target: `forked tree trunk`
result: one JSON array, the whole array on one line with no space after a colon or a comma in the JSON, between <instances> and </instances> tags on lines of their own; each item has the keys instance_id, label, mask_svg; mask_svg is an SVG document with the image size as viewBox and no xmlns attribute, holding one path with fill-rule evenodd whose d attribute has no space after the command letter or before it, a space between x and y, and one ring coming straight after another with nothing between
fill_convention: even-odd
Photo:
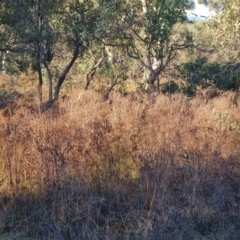
<instances>
[{"instance_id":1,"label":"forked tree trunk","mask_svg":"<svg viewBox=\"0 0 240 240\"><path fill-rule=\"evenodd\" d=\"M93 78L95 74L97 69L100 65L102 62L104 58L104 55L102 55L102 56L99 60L94 66L87 74L86 77L86 81L85 90L87 90L89 86L89 85Z\"/></svg>"},{"instance_id":2,"label":"forked tree trunk","mask_svg":"<svg viewBox=\"0 0 240 240\"><path fill-rule=\"evenodd\" d=\"M109 99L109 96L115 85L117 85L119 77L121 73L118 73L115 77L115 78L112 83L110 87L107 91L103 98L104 102L105 101Z\"/></svg>"},{"instance_id":3,"label":"forked tree trunk","mask_svg":"<svg viewBox=\"0 0 240 240\"><path fill-rule=\"evenodd\" d=\"M160 91L160 77L158 71L152 70L149 74L145 80L145 81L147 84L145 90L150 91L148 92L153 92L157 90L159 93ZM155 81L157 84L157 86L155 86Z\"/></svg>"}]
</instances>

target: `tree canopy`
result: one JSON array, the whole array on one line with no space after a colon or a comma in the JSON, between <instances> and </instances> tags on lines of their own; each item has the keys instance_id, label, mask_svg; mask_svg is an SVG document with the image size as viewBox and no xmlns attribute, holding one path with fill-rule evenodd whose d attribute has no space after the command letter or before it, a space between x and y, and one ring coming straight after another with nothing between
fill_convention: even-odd
<instances>
[{"instance_id":1,"label":"tree canopy","mask_svg":"<svg viewBox=\"0 0 240 240\"><path fill-rule=\"evenodd\" d=\"M215 20L209 20L204 29L199 32L197 24L188 23L185 10L194 9L194 0L121 0L29 0L2 0L0 14L0 50L4 57L8 51L18 55L24 53L33 61L38 75L40 100L42 99L43 69L46 69L49 88L49 100L57 99L62 85L73 66L79 61L79 69L82 63L88 59L88 71L86 77L86 90L98 67L114 65L109 56L118 51L128 59L124 64L134 63L139 64L143 80L152 90L159 89L160 76L179 55L179 52L188 49L195 51L206 50L204 46L211 47L208 39L213 39L212 47L217 47L213 43L222 43L223 36L228 37L233 34L236 39L239 39L240 18L238 9L239 5L237 0L201 0L197 2L206 4L217 13ZM203 41L198 40L203 32L210 37ZM120 55L116 53L117 61L122 61ZM198 31L199 36L195 37ZM194 29L190 25L194 25Z\"/></svg>"}]
</instances>

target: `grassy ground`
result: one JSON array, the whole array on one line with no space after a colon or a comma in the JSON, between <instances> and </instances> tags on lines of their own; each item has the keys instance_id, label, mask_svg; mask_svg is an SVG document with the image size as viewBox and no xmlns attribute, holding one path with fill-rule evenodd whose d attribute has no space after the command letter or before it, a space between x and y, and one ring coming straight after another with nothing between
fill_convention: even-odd
<instances>
[{"instance_id":1,"label":"grassy ground","mask_svg":"<svg viewBox=\"0 0 240 240\"><path fill-rule=\"evenodd\" d=\"M163 95L122 96L114 92L110 94L109 100L103 101L102 96L92 91L83 91L79 89L72 92L71 97L61 101L39 113L37 98L16 93L13 95L1 94L0 130L0 239L151 239L240 239L240 127L240 101L232 103L233 94L229 93L206 102L199 98L189 101L182 95L167 96Z\"/></svg>"}]
</instances>

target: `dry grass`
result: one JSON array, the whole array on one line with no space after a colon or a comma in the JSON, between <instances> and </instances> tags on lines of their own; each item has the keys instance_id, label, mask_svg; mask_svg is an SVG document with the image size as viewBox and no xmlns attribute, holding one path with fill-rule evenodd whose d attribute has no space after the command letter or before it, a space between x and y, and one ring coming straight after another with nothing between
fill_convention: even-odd
<instances>
[{"instance_id":1,"label":"dry grass","mask_svg":"<svg viewBox=\"0 0 240 240\"><path fill-rule=\"evenodd\" d=\"M29 97L18 96L0 110L0 239L185 239L239 239L240 233L240 112L238 107L232 103L230 93L212 100L207 103L198 98L188 102L182 95L173 95L169 97L162 95L144 95L140 97L123 96L112 92L108 101L103 101L101 96L93 92L79 90L72 93L71 98L59 102L39 114L37 101Z\"/></svg>"}]
</instances>

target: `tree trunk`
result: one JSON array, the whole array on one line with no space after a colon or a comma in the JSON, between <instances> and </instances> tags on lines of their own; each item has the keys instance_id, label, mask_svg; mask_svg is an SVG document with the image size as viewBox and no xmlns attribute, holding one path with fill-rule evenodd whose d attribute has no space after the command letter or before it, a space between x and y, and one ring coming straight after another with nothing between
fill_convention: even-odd
<instances>
[{"instance_id":1,"label":"tree trunk","mask_svg":"<svg viewBox=\"0 0 240 240\"><path fill-rule=\"evenodd\" d=\"M86 81L85 90L87 90L89 86L89 85L93 78L95 74L97 69L103 60L104 58L104 54L99 60L89 72L86 76Z\"/></svg>"},{"instance_id":2,"label":"tree trunk","mask_svg":"<svg viewBox=\"0 0 240 240\"><path fill-rule=\"evenodd\" d=\"M53 94L52 93L52 77L51 72L47 63L45 62L47 61L44 61L44 65L46 69L47 73L48 81L49 88L49 92L47 93L49 93L48 100L51 101L52 101Z\"/></svg>"},{"instance_id":3,"label":"tree trunk","mask_svg":"<svg viewBox=\"0 0 240 240\"><path fill-rule=\"evenodd\" d=\"M39 61L37 61L37 69L39 82L38 85L38 89L39 105L39 113L43 112L42 111L42 87L43 81L42 76L41 65Z\"/></svg>"},{"instance_id":4,"label":"tree trunk","mask_svg":"<svg viewBox=\"0 0 240 240\"><path fill-rule=\"evenodd\" d=\"M148 9L147 3L146 0L141 0L142 4L142 9L143 7L142 11L143 9L143 13L146 13Z\"/></svg>"},{"instance_id":5,"label":"tree trunk","mask_svg":"<svg viewBox=\"0 0 240 240\"><path fill-rule=\"evenodd\" d=\"M116 84L118 83L118 79L120 75L120 74L121 73L117 74L110 87L107 91L103 98L104 101L108 100L109 98L110 93L113 89Z\"/></svg>"},{"instance_id":6,"label":"tree trunk","mask_svg":"<svg viewBox=\"0 0 240 240\"><path fill-rule=\"evenodd\" d=\"M159 94L160 92L160 77L158 75L157 80L157 90Z\"/></svg>"},{"instance_id":7,"label":"tree trunk","mask_svg":"<svg viewBox=\"0 0 240 240\"><path fill-rule=\"evenodd\" d=\"M155 82L157 82L157 88L158 92L159 90L160 83L159 74L153 70L152 70L147 79L146 78L147 85L146 90L150 92L152 92L156 91Z\"/></svg>"},{"instance_id":8,"label":"tree trunk","mask_svg":"<svg viewBox=\"0 0 240 240\"><path fill-rule=\"evenodd\" d=\"M5 74L6 74L6 68L5 64L6 56L6 51L2 51L2 73Z\"/></svg>"},{"instance_id":9,"label":"tree trunk","mask_svg":"<svg viewBox=\"0 0 240 240\"><path fill-rule=\"evenodd\" d=\"M78 44L77 43L75 49L72 59L59 78L57 83L55 87L54 98L54 100L57 100L59 96L60 90L61 87L67 75L74 63L78 57L80 52L80 45Z\"/></svg>"},{"instance_id":10,"label":"tree trunk","mask_svg":"<svg viewBox=\"0 0 240 240\"><path fill-rule=\"evenodd\" d=\"M42 89L43 81L42 74L40 58L40 52L38 52L37 60L37 64L38 80L39 80L38 87L38 93L40 105L42 102Z\"/></svg>"}]
</instances>

